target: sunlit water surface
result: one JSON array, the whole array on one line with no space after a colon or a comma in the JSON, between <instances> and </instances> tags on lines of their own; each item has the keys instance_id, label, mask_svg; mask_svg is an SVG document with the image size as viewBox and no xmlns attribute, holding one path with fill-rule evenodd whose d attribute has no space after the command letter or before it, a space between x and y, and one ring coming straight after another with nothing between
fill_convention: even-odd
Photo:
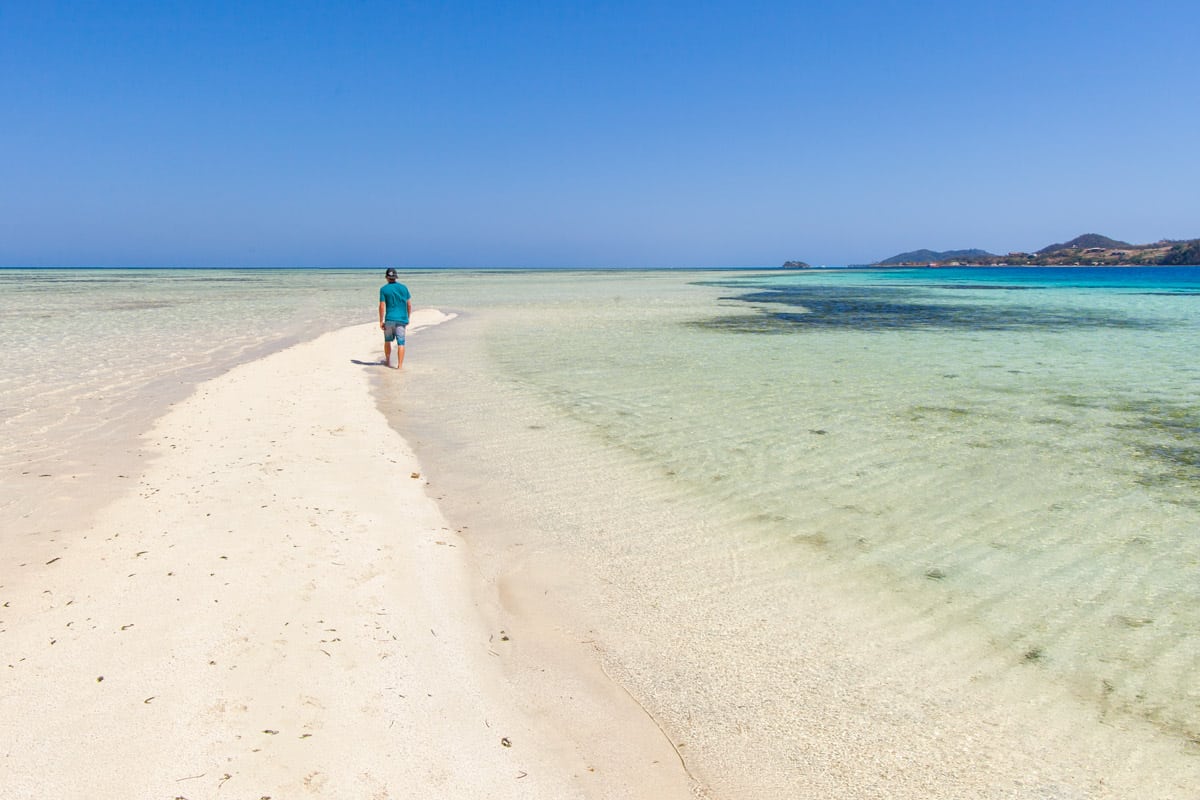
<instances>
[{"instance_id":1,"label":"sunlit water surface","mask_svg":"<svg viewBox=\"0 0 1200 800\"><path fill-rule=\"evenodd\" d=\"M866 596L886 598L896 617L985 638L1001 662L1039 677L1094 709L1098 719L1141 719L1185 743L1200 738L1200 349L1200 269L1155 270L932 270L777 272L421 272L406 277L416 304L461 313L456 320L412 337L402 382L376 381L382 404L440 481L450 513L526 527L529 546L595 565L595 574L635 576L609 601L639 620L636 602L675 614L679 648L712 648L695 657L740 664L738 671L712 668L700 693L735 695L750 673L773 658L787 670L789 603L817 573ZM230 365L333 328L372 321L379 276L365 271L0 271L0 454L6 534L41 535L54 502L118 490L125 475L98 474L164 407ZM689 683L662 663L628 679L652 696L661 682ZM646 650L666 643L647 628Z\"/></svg>"},{"instance_id":2,"label":"sunlit water surface","mask_svg":"<svg viewBox=\"0 0 1200 800\"><path fill-rule=\"evenodd\" d=\"M445 303L467 313L431 336L404 404L413 434L450 413L454 420L434 444L467 455L456 464L478 471L474 494L487 493L497 515L519 506L559 507L546 532L562 549L589 548L589 559L620 558L639 548L637 532L585 534L584 528L624 503L659 504L660 512L637 512L713 553L740 564L712 580L734 620L740 590L748 597L763 588L736 585L758 571L754 558L790 566L767 570L777 594L800 591L806 563L901 599L915 616L983 633L1015 669L1037 671L1106 715L1133 715L1185 740L1200 740L1200 369L1200 268L1175 269L822 271L801 273L490 276L443 287ZM525 456L555 463L552 476L514 465ZM625 471L637 472L639 486L625 487ZM438 397L438 408L421 408L422 396Z\"/></svg>"}]
</instances>

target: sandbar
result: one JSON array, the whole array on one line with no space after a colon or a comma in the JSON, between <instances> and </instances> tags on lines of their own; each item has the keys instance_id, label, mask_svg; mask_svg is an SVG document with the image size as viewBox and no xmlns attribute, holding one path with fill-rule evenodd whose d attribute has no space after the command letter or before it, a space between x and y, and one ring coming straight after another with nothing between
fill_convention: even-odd
<instances>
[{"instance_id":1,"label":"sandbar","mask_svg":"<svg viewBox=\"0 0 1200 800\"><path fill-rule=\"evenodd\" d=\"M402 392L405 373L382 367L376 325L348 327L238 367L207 382L158 420L143 438L144 468L129 491L96 513L83 529L61 537L45 560L5 561L0 579L0 739L4 794L11 797L170 798L250 797L451 798L693 797L703 794L654 720L586 655L586 642L547 648L555 633L548 624L540 647L530 647L517 632L497 627L497 590L473 567L470 546L442 515L412 449L389 425L371 397L372 381ZM414 334L447 316L420 309L409 328ZM542 687L532 703L528 686Z\"/></svg>"}]
</instances>

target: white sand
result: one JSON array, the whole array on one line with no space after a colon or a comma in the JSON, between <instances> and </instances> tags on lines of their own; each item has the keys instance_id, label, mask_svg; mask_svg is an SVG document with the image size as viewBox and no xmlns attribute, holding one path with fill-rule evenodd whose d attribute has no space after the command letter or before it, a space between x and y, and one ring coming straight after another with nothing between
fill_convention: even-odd
<instances>
[{"instance_id":1,"label":"white sand","mask_svg":"<svg viewBox=\"0 0 1200 800\"><path fill-rule=\"evenodd\" d=\"M916 641L910 653L880 626L877 639L848 640L861 627L817 591L807 602L800 658L769 640L745 655L751 674L703 669L706 652L655 662L639 676L620 666L640 641L614 624L572 632L564 598L579 592L577 573L542 567L539 552L514 565L481 560L495 531L473 530L474 550L448 525L430 493L437 486L375 405L372 386L402 413L408 372L421 369L420 329L445 317L420 310L404 372L384 369L375 325L349 328L234 369L170 410L147 435L135 488L84 523L6 554L0 564L0 798L445 798L674 798L706 796L654 719L599 666L603 660L653 705L656 683L676 682L690 698L664 704L661 721L697 762L688 767L725 797L986 797L991 798L1192 797L1195 769L1162 772L1161 743L1141 749L1143 763L1119 763L1097 724L1081 715L1046 720L1033 692L1009 692L983 668L930 670ZM710 587L696 586L672 596L630 593L630 604L659 603L667 628L643 627L643 635L671 636L670 624L719 627L700 602ZM749 732L756 709L739 718L720 711L776 665L791 687L765 700L772 724ZM912 674L929 685L913 691Z\"/></svg>"},{"instance_id":2,"label":"white sand","mask_svg":"<svg viewBox=\"0 0 1200 800\"><path fill-rule=\"evenodd\" d=\"M0 796L15 798L456 798L685 797L700 794L654 721L588 657L588 644L547 622L520 634L499 629L497 591L472 568L471 555L430 498L414 454L375 407L368 390L373 377L402 389L405 374L369 364L382 356L375 325L345 329L240 367L205 384L156 423L145 439L146 467L133 490L109 506L43 562L5 560L0 578ZM438 312L420 311L409 330L442 320ZM411 346L406 369L421 356Z\"/></svg>"}]
</instances>

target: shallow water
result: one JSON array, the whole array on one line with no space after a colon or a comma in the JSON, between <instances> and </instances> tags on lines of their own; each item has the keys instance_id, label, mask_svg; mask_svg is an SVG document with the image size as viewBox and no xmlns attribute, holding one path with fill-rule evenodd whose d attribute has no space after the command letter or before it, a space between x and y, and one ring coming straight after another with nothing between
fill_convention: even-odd
<instances>
[{"instance_id":1,"label":"shallow water","mask_svg":"<svg viewBox=\"0 0 1200 800\"><path fill-rule=\"evenodd\" d=\"M137 438L168 404L186 397L199 382L243 362L331 329L372 319L375 288L382 278L362 271L242 270L5 270L0 270L0 431L0 512L6 537L49 535L80 514L111 498L137 469Z\"/></svg>"},{"instance_id":2,"label":"shallow water","mask_svg":"<svg viewBox=\"0 0 1200 800\"><path fill-rule=\"evenodd\" d=\"M804 698L820 688L796 685L797 663L811 659L816 618L845 622L916 650L943 648L959 670L1018 674L1089 709L1107 724L1148 723L1188 751L1200 736L1200 493L1200 322L1197 271L896 270L789 273L639 272L428 272L406 277L416 304L460 312L460 319L413 336L403 375L377 383L383 407L417 448L451 515L471 522L475 545L534 567L576 570L563 607L614 642L607 665L717 772L757 763L818 763L820 742L798 744ZM5 533L42 533L55 503L104 499L130 470L112 452L137 453L135 437L163 407L234 363L335 327L371 321L379 276L361 271L0 271L0 405ZM826 597L861 598L850 610ZM845 759L831 749L828 769ZM894 648L881 657L903 664Z\"/></svg>"},{"instance_id":3,"label":"shallow water","mask_svg":"<svg viewBox=\"0 0 1200 800\"><path fill-rule=\"evenodd\" d=\"M1200 537L1200 372L1193 355L1200 350L1199 270L1157 271L917 271L748 275L669 274L486 277L446 290L467 314L432 334L393 413L436 474L456 473L446 491L475 504L474 525L541 527L540 533L500 538L510 548L535 538L543 549L576 555L570 568L620 572L648 603L664 608L683 594L704 619L676 618L678 625L711 625L723 642L709 656L744 671L763 642L738 632L757 607L791 613L780 599L802 591L816 574L892 606L897 626L933 624L950 647L957 632L985 639L1000 660L1092 708L1098 720L1144 720L1182 743L1200 741ZM596 597L637 626L642 617L622 599ZM688 539L689 551L653 543L654 535ZM621 568L640 556L672 563ZM787 638L786 623L771 636Z\"/></svg>"},{"instance_id":4,"label":"shallow water","mask_svg":"<svg viewBox=\"0 0 1200 800\"><path fill-rule=\"evenodd\" d=\"M734 401L735 436L766 441L798 437L782 426L820 409L821 444L802 459L785 456L751 477L763 504L802 529L820 528L823 543L845 562L876 567L900 586L938 584L926 608L952 624L961 619L983 624L999 645L1060 675L1106 708L1130 711L1190 739L1200 738L1200 587L1195 580L1200 560L1200 371L1193 357L1200 345L1199 269L1171 271L1013 271L993 276L966 270L958 283L943 273L869 274L842 282L817 276L770 282L772 290L738 295L784 326L785 384L803 387L805 412L778 414L786 392L758 392L768 404ZM870 311L812 301L832 295L857 297ZM791 487L820 487L797 498ZM823 523L832 514L839 520L836 532ZM721 321L699 325L725 329Z\"/></svg>"}]
</instances>

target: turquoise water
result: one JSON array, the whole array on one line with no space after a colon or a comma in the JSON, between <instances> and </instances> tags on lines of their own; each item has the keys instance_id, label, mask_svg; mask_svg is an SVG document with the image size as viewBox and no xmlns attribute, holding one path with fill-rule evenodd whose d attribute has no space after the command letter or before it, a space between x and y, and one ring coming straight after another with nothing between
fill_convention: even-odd
<instances>
[{"instance_id":1,"label":"turquoise water","mask_svg":"<svg viewBox=\"0 0 1200 800\"><path fill-rule=\"evenodd\" d=\"M716 772L820 760L818 744L796 745L808 690L797 683L798 665L812 660L812 632L835 622L889 645L884 660L913 668L912 682L934 680L911 652L942 651L958 671L997 681L1009 673L1109 726L1148 725L1189 754L1200 737L1200 486L1200 268L1000 269L774 272L426 272L405 276L416 305L460 313L458 319L413 336L402 380L377 384L381 405L418 451L442 503L500 564L571 576L562 610L607 643L608 667ZM100 494L121 484L97 471L163 408L209 374L323 330L372 321L380 276L360 271L76 271L64 274L0 271L0 398L5 530L36 533L47 504L78 491L73 483L38 483L26 473L71 473ZM1143 774L1173 769L1145 760Z\"/></svg>"},{"instance_id":2,"label":"turquoise water","mask_svg":"<svg viewBox=\"0 0 1200 800\"><path fill-rule=\"evenodd\" d=\"M804 528L820 525L823 546L837 551L839 560L875 566L890 579L929 594L927 612L983 625L1000 647L1059 676L1108 711L1129 711L1193 741L1200 738L1200 583L1200 371L1194 359L1200 340L1200 268L1168 269L920 270L829 278L823 276L729 281L732 295L760 310L748 318L740 313L696 324L735 336L778 334L794 347L787 359L805 360L804 374L787 378L805 386L806 402L820 409L822 445L834 435L848 440L839 452L803 465L788 457L761 470L755 478L767 507ZM850 511L833 531L812 501ZM737 403L737 427L756 416L753 406ZM797 503L789 488L826 484Z\"/></svg>"},{"instance_id":3,"label":"turquoise water","mask_svg":"<svg viewBox=\"0 0 1200 800\"><path fill-rule=\"evenodd\" d=\"M1049 685L1103 722L1141 720L1183 743L1200 741L1200 441L1200 268L1171 269L818 271L801 273L518 276L445 288L445 302L467 313L431 335L396 418L441 476L452 508L472 524L527 531L504 541L526 547L528 538L565 557L566 567L621 588L580 601L586 615L608 604L610 617L684 643L653 658L677 660L712 645L711 637L682 635L683 616L657 630L625 595L647 593L640 601L663 609L682 596L727 642L710 657L741 673L757 649L788 638L798 612L785 600L813 581L849 588L889 609L896 627L936 626L936 650L982 639L1008 669ZM667 719L689 693L654 683L645 667L640 688ZM756 640L738 629L766 603L774 612L771 635ZM787 653L754 701L786 692ZM707 664L708 679L732 696L741 685Z\"/></svg>"},{"instance_id":4,"label":"turquoise water","mask_svg":"<svg viewBox=\"0 0 1200 800\"><path fill-rule=\"evenodd\" d=\"M920 285L944 285L955 288L1004 288L1020 290L1031 288L1064 289L1083 288L1108 291L1143 293L1195 294L1200 291L1200 266L1179 266L1175 267L1081 267L1042 267L1034 269L1013 267L957 268L941 268L933 272L929 270L897 270L879 274L883 282L892 283L910 282Z\"/></svg>"}]
</instances>

